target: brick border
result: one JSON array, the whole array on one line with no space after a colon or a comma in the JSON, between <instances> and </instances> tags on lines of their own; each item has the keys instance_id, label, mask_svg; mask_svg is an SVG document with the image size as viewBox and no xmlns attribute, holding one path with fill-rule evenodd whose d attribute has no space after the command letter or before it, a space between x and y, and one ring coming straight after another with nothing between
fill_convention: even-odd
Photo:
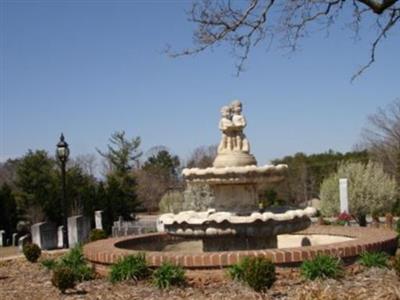
<instances>
[{"instance_id":1,"label":"brick border","mask_svg":"<svg viewBox=\"0 0 400 300\"><path fill-rule=\"evenodd\" d=\"M397 248L397 233L388 229L372 228L332 226L325 226L313 225L307 229L296 233L305 235L312 234L334 235L343 236L354 238L354 240L329 244L325 245L278 249L272 249L249 251L228 251L218 252L196 253L146 251L146 256L149 266L154 267L158 266L163 262L168 261L178 264L187 268L222 268L233 264L237 262L242 258L246 256L264 256L270 258L275 264L295 264L311 258L321 253L337 256L346 259L354 258L364 251L383 251L394 254ZM168 241L182 239L163 233L154 233L135 236L129 236L121 238L111 238L90 243L84 246L84 254L88 261L92 263L98 273L102 275L106 274L110 265L116 262L122 257L140 252L139 250L132 250L121 248L124 246L133 245L148 244L151 248L152 242Z\"/></svg>"}]
</instances>

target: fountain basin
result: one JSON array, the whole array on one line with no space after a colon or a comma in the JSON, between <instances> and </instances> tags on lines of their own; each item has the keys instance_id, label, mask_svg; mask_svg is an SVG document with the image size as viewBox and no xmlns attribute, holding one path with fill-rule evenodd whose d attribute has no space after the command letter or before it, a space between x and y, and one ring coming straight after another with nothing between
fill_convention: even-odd
<instances>
[{"instance_id":1,"label":"fountain basin","mask_svg":"<svg viewBox=\"0 0 400 300\"><path fill-rule=\"evenodd\" d=\"M397 233L388 229L355 227L327 226L314 225L296 234L308 236L313 235L321 235L338 236L352 238L352 240L320 245L313 245L305 247L296 247L247 251L231 251L196 253L190 250L175 252L166 252L160 251L162 245L171 244L183 241L183 238L162 233L158 233L101 240L84 245L84 255L99 274L106 275L110 266L123 257L145 251L148 264L152 267L159 267L165 260L188 268L198 269L205 268L220 268L230 266L246 256L263 256L268 258L278 265L293 265L314 257L318 254L324 254L336 256L345 259L353 259L365 251L383 251L393 254L397 248Z\"/></svg>"}]
</instances>

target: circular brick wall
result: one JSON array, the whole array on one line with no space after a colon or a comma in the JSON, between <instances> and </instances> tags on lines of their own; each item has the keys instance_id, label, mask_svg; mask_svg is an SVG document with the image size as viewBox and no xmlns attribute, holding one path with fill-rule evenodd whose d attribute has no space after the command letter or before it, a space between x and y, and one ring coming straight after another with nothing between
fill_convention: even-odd
<instances>
[{"instance_id":1,"label":"circular brick wall","mask_svg":"<svg viewBox=\"0 0 400 300\"><path fill-rule=\"evenodd\" d=\"M98 273L104 275L107 273L108 267L123 257L137 253L141 250L146 252L146 256L149 266L154 267L159 266L162 262L167 261L189 268L222 268L236 263L242 258L246 256L264 256L271 259L274 263L283 265L288 264L295 264L311 258L320 253L337 256L347 259L356 257L364 251L385 251L389 253L395 253L397 246L397 235L394 231L386 229L355 227L329 226L320 226L314 225L305 230L295 233L304 235L317 234L343 236L353 238L355 240L324 245L292 248L259 250L253 251L232 251L197 253L171 252L166 252L156 251L164 245L180 238L173 237L165 233L157 233L119 238L111 238L90 243L84 246L84 254L88 261L92 263ZM133 247L139 250L133 250L125 249Z\"/></svg>"}]
</instances>

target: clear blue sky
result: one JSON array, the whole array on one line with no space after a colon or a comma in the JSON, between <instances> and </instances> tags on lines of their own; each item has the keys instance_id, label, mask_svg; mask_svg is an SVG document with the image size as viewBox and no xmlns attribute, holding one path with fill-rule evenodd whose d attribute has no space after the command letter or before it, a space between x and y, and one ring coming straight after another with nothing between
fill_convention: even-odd
<instances>
[{"instance_id":1,"label":"clear blue sky","mask_svg":"<svg viewBox=\"0 0 400 300\"><path fill-rule=\"evenodd\" d=\"M1 103L0 160L23 155L29 149L45 149L53 153L60 134L64 133L71 147L72 155L94 153L96 148L105 149L110 134L117 130L125 130L129 136L142 136L144 152L155 145L164 145L185 159L196 146L219 143L220 133L217 128L220 107L236 98L244 102L244 113L248 121L246 132L259 165L273 159L298 152L313 153L329 150L348 151L360 140L360 133L368 115L400 96L400 89L399 30L394 31L380 46L377 53L377 62L360 78L351 84L349 79L358 67L368 60L369 34L356 44L343 24L339 24L331 31L329 39L319 33L303 41L301 51L289 56L275 47L267 53L263 45L253 51L247 65L248 70L239 77L235 76L234 59L224 47L192 57L172 59L161 53L167 43L178 49L191 45L193 26L187 22L184 10L189 8L189 1L17 1L1 1Z\"/></svg>"}]
</instances>

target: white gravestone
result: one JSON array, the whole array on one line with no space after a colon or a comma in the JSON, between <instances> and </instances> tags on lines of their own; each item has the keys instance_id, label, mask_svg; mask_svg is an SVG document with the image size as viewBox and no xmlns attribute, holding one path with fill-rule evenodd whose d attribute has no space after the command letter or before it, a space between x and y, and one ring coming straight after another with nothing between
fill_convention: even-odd
<instances>
[{"instance_id":1,"label":"white gravestone","mask_svg":"<svg viewBox=\"0 0 400 300\"><path fill-rule=\"evenodd\" d=\"M348 182L347 178L341 178L340 180L339 178L339 183L340 201L340 210L341 214L343 212L349 213L348 202Z\"/></svg>"},{"instance_id":2,"label":"white gravestone","mask_svg":"<svg viewBox=\"0 0 400 300\"><path fill-rule=\"evenodd\" d=\"M61 226L58 226L57 233L57 248L64 248L63 230L63 228L65 227Z\"/></svg>"},{"instance_id":3,"label":"white gravestone","mask_svg":"<svg viewBox=\"0 0 400 300\"><path fill-rule=\"evenodd\" d=\"M76 216L70 217L68 219L68 235L69 247L72 248L78 244L84 243L84 242L88 241L91 228L90 223L90 219L84 216L80 215Z\"/></svg>"},{"instance_id":4,"label":"white gravestone","mask_svg":"<svg viewBox=\"0 0 400 300\"><path fill-rule=\"evenodd\" d=\"M30 236L29 235L25 235L21 237L18 240L18 247L21 252L23 250L23 246L27 243L29 242L30 238Z\"/></svg>"},{"instance_id":5,"label":"white gravestone","mask_svg":"<svg viewBox=\"0 0 400 300\"><path fill-rule=\"evenodd\" d=\"M18 239L17 237L18 233L13 233L12 236L12 246L18 246Z\"/></svg>"},{"instance_id":6,"label":"white gravestone","mask_svg":"<svg viewBox=\"0 0 400 300\"><path fill-rule=\"evenodd\" d=\"M95 211L95 228L98 229L103 230L102 215L103 211L101 210L97 210L99 211Z\"/></svg>"},{"instance_id":7,"label":"white gravestone","mask_svg":"<svg viewBox=\"0 0 400 300\"><path fill-rule=\"evenodd\" d=\"M5 245L5 232L4 230L0 230L0 247L4 247Z\"/></svg>"},{"instance_id":8,"label":"white gravestone","mask_svg":"<svg viewBox=\"0 0 400 300\"><path fill-rule=\"evenodd\" d=\"M47 222L43 222L41 223L37 223L31 226L32 242L38 245L41 249L48 250L54 249L57 248L57 228L55 224L53 223Z\"/></svg>"}]
</instances>

